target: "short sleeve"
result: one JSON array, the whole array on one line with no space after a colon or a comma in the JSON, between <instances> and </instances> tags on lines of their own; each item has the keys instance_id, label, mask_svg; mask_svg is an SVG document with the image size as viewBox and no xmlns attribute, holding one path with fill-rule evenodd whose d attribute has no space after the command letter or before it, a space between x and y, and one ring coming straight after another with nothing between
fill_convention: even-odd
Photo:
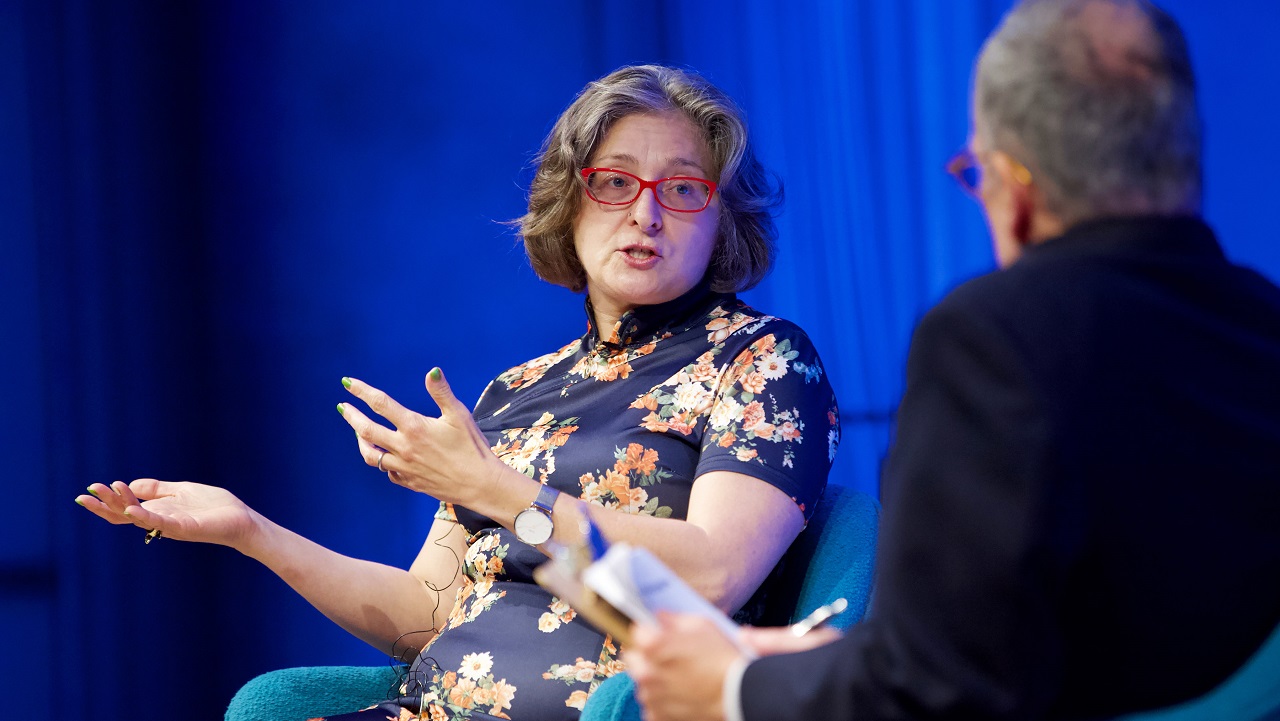
<instances>
[{"instance_id":1,"label":"short sleeve","mask_svg":"<svg viewBox=\"0 0 1280 721\"><path fill-rule=\"evenodd\" d=\"M459 523L457 516L452 504L441 501L438 509L434 516L434 520L442 520L455 523Z\"/></svg>"},{"instance_id":2,"label":"short sleeve","mask_svg":"<svg viewBox=\"0 0 1280 721\"><path fill-rule=\"evenodd\" d=\"M838 405L816 350L804 331L786 321L774 321L766 325L741 344L722 375L711 409L696 474L719 470L738 472L764 480L790 495L808 520L825 485L840 440Z\"/></svg>"}]
</instances>

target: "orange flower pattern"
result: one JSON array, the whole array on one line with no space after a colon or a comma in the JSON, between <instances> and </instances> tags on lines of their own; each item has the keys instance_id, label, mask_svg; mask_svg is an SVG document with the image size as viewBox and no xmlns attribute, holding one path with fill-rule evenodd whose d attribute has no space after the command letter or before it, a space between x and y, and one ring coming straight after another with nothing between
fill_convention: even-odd
<instances>
[{"instance_id":1,"label":"orange flower pattern","mask_svg":"<svg viewBox=\"0 0 1280 721\"><path fill-rule=\"evenodd\" d=\"M657 346L657 339L642 346L632 349L624 348L618 352L610 352L606 344L597 345L597 351L583 356L570 370L568 374L606 382L627 378L632 370L632 362L653 352Z\"/></svg>"},{"instance_id":2,"label":"orange flower pattern","mask_svg":"<svg viewBox=\"0 0 1280 721\"><path fill-rule=\"evenodd\" d=\"M766 392L770 382L781 380L790 373L798 374L806 384L822 382L823 371L817 361L801 361L790 339L778 340L773 333L764 334L737 354L726 370L712 364L730 336L745 328L761 328L774 318L757 318L740 311L715 316L706 325L708 340L716 344L665 382L634 401L630 407L649 411L640 424L647 430L660 433L671 431L690 436L705 418L708 427L703 443L704 447L717 446L733 454L739 461L763 463L758 444L763 441L782 445L781 465L786 468L794 467L795 447L804 441L805 421L798 408L780 405L776 397ZM827 414L828 458L833 461L838 438L838 414L833 403Z\"/></svg>"},{"instance_id":3,"label":"orange flower pattern","mask_svg":"<svg viewBox=\"0 0 1280 721\"><path fill-rule=\"evenodd\" d=\"M573 341L554 353L541 356L509 370L501 374L495 379L495 383L502 383L509 391L534 384L544 376L548 370L576 353L581 345L581 339Z\"/></svg>"},{"instance_id":4,"label":"orange flower pattern","mask_svg":"<svg viewBox=\"0 0 1280 721\"><path fill-rule=\"evenodd\" d=\"M472 711L481 711L491 716L504 719L512 718L504 712L511 709L517 689L504 679L496 679L492 672L493 658L490 652L477 652L465 655L457 669L434 675L420 697L429 704L431 717L444 719L469 717Z\"/></svg>"},{"instance_id":5,"label":"orange flower pattern","mask_svg":"<svg viewBox=\"0 0 1280 721\"><path fill-rule=\"evenodd\" d=\"M587 699L603 680L625 670L625 665L617 659L618 651L610 636L606 636L599 656L595 662L587 661L579 656L574 664L555 664L542 674L543 679L563 682L569 685L585 683L590 684L586 690L574 690L565 701L565 705L581 711Z\"/></svg>"},{"instance_id":6,"label":"orange flower pattern","mask_svg":"<svg viewBox=\"0 0 1280 721\"><path fill-rule=\"evenodd\" d=\"M626 450L615 448L615 463L613 468L596 474L587 473L578 478L582 490L580 496L584 501L607 508L634 514L640 514L666 518L672 515L672 507L659 505L659 497L650 495L646 488L660 483L673 475L657 465L658 457L656 450L643 448L639 443L630 443Z\"/></svg>"},{"instance_id":7,"label":"orange flower pattern","mask_svg":"<svg viewBox=\"0 0 1280 721\"><path fill-rule=\"evenodd\" d=\"M554 450L566 444L570 435L578 429L576 417L558 421L549 413L543 413L529 428L504 429L499 433L500 440L491 447L492 451L509 466L531 478L535 477L541 482L546 483L549 476L555 473ZM541 468L536 467L541 460Z\"/></svg>"}]
</instances>

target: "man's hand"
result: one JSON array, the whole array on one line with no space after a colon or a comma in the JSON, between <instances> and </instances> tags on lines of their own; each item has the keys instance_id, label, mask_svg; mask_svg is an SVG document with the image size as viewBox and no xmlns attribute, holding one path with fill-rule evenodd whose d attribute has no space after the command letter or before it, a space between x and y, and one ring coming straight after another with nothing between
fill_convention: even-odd
<instances>
[{"instance_id":1,"label":"man's hand","mask_svg":"<svg viewBox=\"0 0 1280 721\"><path fill-rule=\"evenodd\" d=\"M629 672L637 684L637 697L644 708L646 721L723 721L722 688L727 670L742 653L710 620L695 615L660 612L658 626L639 624L633 627L633 640L625 654Z\"/></svg>"},{"instance_id":2,"label":"man's hand","mask_svg":"<svg viewBox=\"0 0 1280 721\"><path fill-rule=\"evenodd\" d=\"M644 708L646 721L724 721L722 693L726 674L735 661L747 658L710 620L694 615L659 612L659 625L637 625L633 627L633 640L626 653L628 671L637 684L637 697ZM802 652L835 641L841 637L841 632L832 628L819 628L797 638L789 627L775 628L743 627L739 639L759 655Z\"/></svg>"},{"instance_id":3,"label":"man's hand","mask_svg":"<svg viewBox=\"0 0 1280 721\"><path fill-rule=\"evenodd\" d=\"M761 656L802 652L828 644L842 637L842 632L832 627L818 627L801 636L796 636L792 633L791 626L762 628L744 627L740 629L740 640Z\"/></svg>"}]
</instances>

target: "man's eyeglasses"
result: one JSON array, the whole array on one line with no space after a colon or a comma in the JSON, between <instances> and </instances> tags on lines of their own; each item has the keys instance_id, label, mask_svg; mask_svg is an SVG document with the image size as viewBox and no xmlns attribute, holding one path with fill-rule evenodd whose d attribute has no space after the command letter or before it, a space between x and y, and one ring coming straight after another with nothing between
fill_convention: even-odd
<instances>
[{"instance_id":1,"label":"man's eyeglasses","mask_svg":"<svg viewBox=\"0 0 1280 721\"><path fill-rule=\"evenodd\" d=\"M658 203L664 208L677 212L691 213L703 211L708 205L717 186L714 182L697 177L676 176L652 180L644 180L633 174L621 170L606 168L585 168L580 171L588 197L601 204L619 206L632 204L645 189L652 189Z\"/></svg>"},{"instance_id":2,"label":"man's eyeglasses","mask_svg":"<svg viewBox=\"0 0 1280 721\"><path fill-rule=\"evenodd\" d=\"M966 148L960 151L948 161L945 167L947 172L952 176L965 192L978 199L982 183L983 175L979 159L973 152ZM1030 185L1032 181L1031 173L1025 166L1015 160L1010 159L1015 180L1023 185Z\"/></svg>"}]
</instances>

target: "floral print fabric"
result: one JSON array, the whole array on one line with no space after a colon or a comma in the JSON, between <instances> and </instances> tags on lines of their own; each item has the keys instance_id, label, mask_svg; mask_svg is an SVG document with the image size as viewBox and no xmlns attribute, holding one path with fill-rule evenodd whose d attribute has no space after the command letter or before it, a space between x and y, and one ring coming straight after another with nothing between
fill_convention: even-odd
<instances>
[{"instance_id":1,"label":"floral print fabric","mask_svg":"<svg viewBox=\"0 0 1280 721\"><path fill-rule=\"evenodd\" d=\"M512 468L594 505L629 513L684 519L693 483L701 474L722 469L750 475L779 488L794 500L807 519L824 487L839 439L838 410L816 351L801 329L787 321L760 314L731 295L711 293L703 286L670 303L633 310L603 337L588 321L588 333L557 351L506 371L489 384L473 414L495 453ZM467 531L469 547L463 560L464 582L446 626L423 650L411 670L405 694L429 701L426 718L574 719L599 682L622 669L616 644L532 581L532 569L547 559L489 518L443 503L436 518L457 522ZM399 717L391 710L366 712Z\"/></svg>"}]
</instances>

